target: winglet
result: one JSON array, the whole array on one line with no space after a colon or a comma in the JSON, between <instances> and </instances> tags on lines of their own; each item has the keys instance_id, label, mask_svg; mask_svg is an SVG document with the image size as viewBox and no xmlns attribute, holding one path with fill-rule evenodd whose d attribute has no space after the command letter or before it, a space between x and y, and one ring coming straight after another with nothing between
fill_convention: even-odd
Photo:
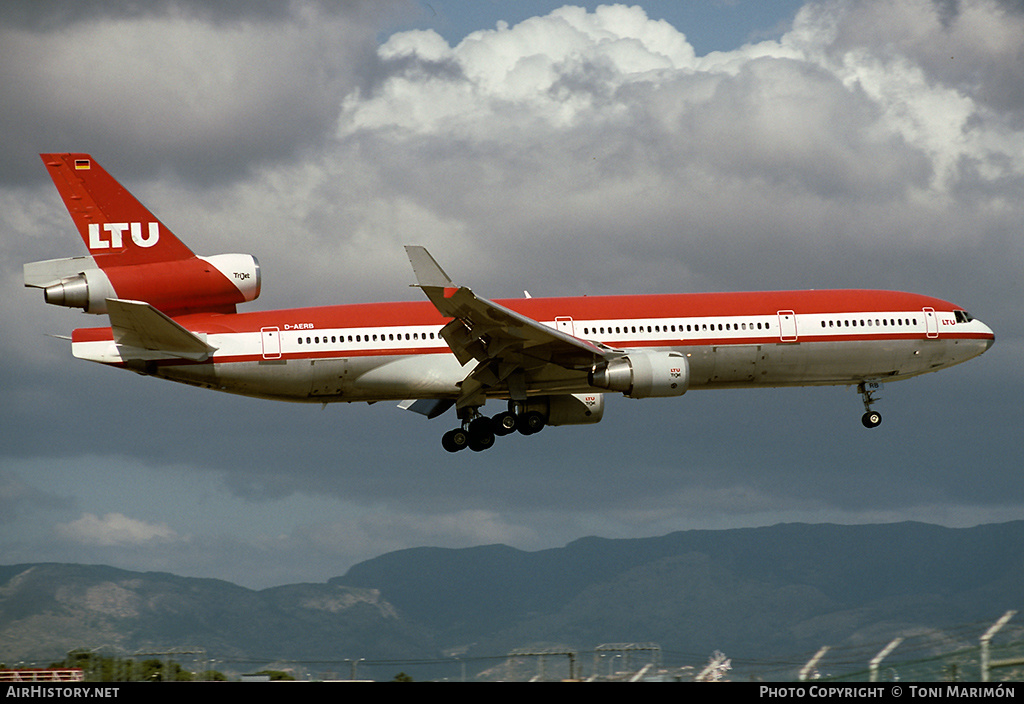
<instances>
[{"instance_id":1,"label":"winglet","mask_svg":"<svg viewBox=\"0 0 1024 704\"><path fill-rule=\"evenodd\" d=\"M455 288L455 285L426 249L421 246L405 246L406 251L418 282L416 286L423 288Z\"/></svg>"}]
</instances>

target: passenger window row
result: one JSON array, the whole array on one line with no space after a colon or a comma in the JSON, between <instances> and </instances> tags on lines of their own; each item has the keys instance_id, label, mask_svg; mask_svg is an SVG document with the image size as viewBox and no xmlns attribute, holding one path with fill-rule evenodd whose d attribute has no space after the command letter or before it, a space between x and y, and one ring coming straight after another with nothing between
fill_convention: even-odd
<instances>
[{"instance_id":1,"label":"passenger window row","mask_svg":"<svg viewBox=\"0 0 1024 704\"><path fill-rule=\"evenodd\" d=\"M917 318L911 318L905 319L901 318L893 319L879 318L871 319L849 319L821 321L821 328L875 327L901 327L913 325L917 326Z\"/></svg>"},{"instance_id":2,"label":"passenger window row","mask_svg":"<svg viewBox=\"0 0 1024 704\"><path fill-rule=\"evenodd\" d=\"M729 323L686 323L650 325L643 324L583 326L583 336L657 333L690 333L748 331L770 331L771 323L747 321ZM364 333L343 335L299 336L296 341L299 345L409 341L432 341L441 338L436 332L417 332L399 333ZM919 320L915 318L866 318L821 320L821 328L828 329L858 327L891 327L917 326ZM958 322L969 322L973 318L965 312L955 311Z\"/></svg>"},{"instance_id":3,"label":"passenger window row","mask_svg":"<svg viewBox=\"0 0 1024 704\"><path fill-rule=\"evenodd\" d=\"M434 340L440 337L436 332L411 332L403 333L382 333L346 335L300 336L296 339L299 345L322 344L336 344L374 342L413 341L423 341Z\"/></svg>"},{"instance_id":4,"label":"passenger window row","mask_svg":"<svg viewBox=\"0 0 1024 704\"><path fill-rule=\"evenodd\" d=\"M596 326L583 328L583 335L591 335L645 333L666 333L730 331L750 331L759 330L766 331L770 329L770 324L766 322L712 323L699 323L660 325Z\"/></svg>"}]
</instances>

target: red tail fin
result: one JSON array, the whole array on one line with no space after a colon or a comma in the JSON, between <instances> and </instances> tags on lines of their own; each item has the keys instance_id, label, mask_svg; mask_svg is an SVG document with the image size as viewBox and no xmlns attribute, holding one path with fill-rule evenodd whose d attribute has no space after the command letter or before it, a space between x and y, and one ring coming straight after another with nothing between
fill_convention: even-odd
<instances>
[{"instance_id":1,"label":"red tail fin","mask_svg":"<svg viewBox=\"0 0 1024 704\"><path fill-rule=\"evenodd\" d=\"M191 258L194 254L143 205L112 177L89 154L40 154L84 242L100 267L144 264Z\"/></svg>"},{"instance_id":2,"label":"red tail fin","mask_svg":"<svg viewBox=\"0 0 1024 704\"><path fill-rule=\"evenodd\" d=\"M210 257L197 257L144 206L113 178L89 154L41 154L42 158L91 256L25 264L25 285L44 289L45 301L55 305L81 308L90 313L101 314L107 312L109 299L144 301L168 316L196 312L234 312L237 303L254 300L260 293L260 269L255 257L245 254L223 254Z\"/></svg>"}]
</instances>

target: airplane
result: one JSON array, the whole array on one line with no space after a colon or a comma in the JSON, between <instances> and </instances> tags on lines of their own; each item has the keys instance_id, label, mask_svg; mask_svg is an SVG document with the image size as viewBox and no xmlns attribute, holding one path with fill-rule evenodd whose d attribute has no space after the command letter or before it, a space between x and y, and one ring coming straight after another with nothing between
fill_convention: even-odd
<instances>
[{"instance_id":1,"label":"airplane","mask_svg":"<svg viewBox=\"0 0 1024 704\"><path fill-rule=\"evenodd\" d=\"M594 424L603 419L606 393L618 393L634 399L682 397L688 390L833 385L855 386L864 404L863 426L877 428L882 416L873 408L882 384L948 368L984 353L994 344L994 331L959 306L927 295L879 290L821 290L531 298L490 301L453 282L424 247L409 246L405 249L424 301L358 304L238 313L237 306L257 299L262 285L258 259L245 253L198 257L88 154L40 154L88 250L84 256L24 264L25 286L43 289L45 302L108 316L110 327L76 329L71 336L72 356L145 375L244 396L298 402L397 402L400 407L435 419L455 407L458 425L443 434L441 444L447 451L486 450L508 433L535 434L546 426ZM507 405L491 418L480 411L491 400Z\"/></svg>"}]
</instances>

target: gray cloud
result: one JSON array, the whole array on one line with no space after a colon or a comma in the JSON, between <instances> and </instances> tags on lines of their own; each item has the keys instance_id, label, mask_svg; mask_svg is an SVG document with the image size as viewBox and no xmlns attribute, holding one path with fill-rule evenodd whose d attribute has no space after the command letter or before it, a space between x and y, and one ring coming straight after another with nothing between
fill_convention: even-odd
<instances>
[{"instance_id":1,"label":"gray cloud","mask_svg":"<svg viewBox=\"0 0 1024 704\"><path fill-rule=\"evenodd\" d=\"M373 60L376 24L400 3L377 4L356 2L222 3L169 2L165 3L51 3L5 6L12 21L0 25L0 82L7 106L0 118L0 128L7 135L0 156L4 181L27 180L31 154L42 151L92 151L128 164L130 174L154 175L172 168L193 181L240 177L247 168L295 155L297 150L319 146L334 124L342 97L354 87L360 67Z\"/></svg>"},{"instance_id":2,"label":"gray cloud","mask_svg":"<svg viewBox=\"0 0 1024 704\"><path fill-rule=\"evenodd\" d=\"M89 24L99 21L136 20L181 15L195 17L207 22L230 23L254 19L262 21L283 21L291 13L294 3L255 0L251 2L228 2L208 3L198 0L159 0L143 3L126 0L84 0L37 2L30 0L9 0L0 9L0 19L6 25L43 33L78 24Z\"/></svg>"},{"instance_id":3,"label":"gray cloud","mask_svg":"<svg viewBox=\"0 0 1024 704\"><path fill-rule=\"evenodd\" d=\"M69 502L62 498L30 484L15 472L0 469L0 525L13 523L18 520L23 520L37 509L44 508L67 507Z\"/></svg>"}]
</instances>

